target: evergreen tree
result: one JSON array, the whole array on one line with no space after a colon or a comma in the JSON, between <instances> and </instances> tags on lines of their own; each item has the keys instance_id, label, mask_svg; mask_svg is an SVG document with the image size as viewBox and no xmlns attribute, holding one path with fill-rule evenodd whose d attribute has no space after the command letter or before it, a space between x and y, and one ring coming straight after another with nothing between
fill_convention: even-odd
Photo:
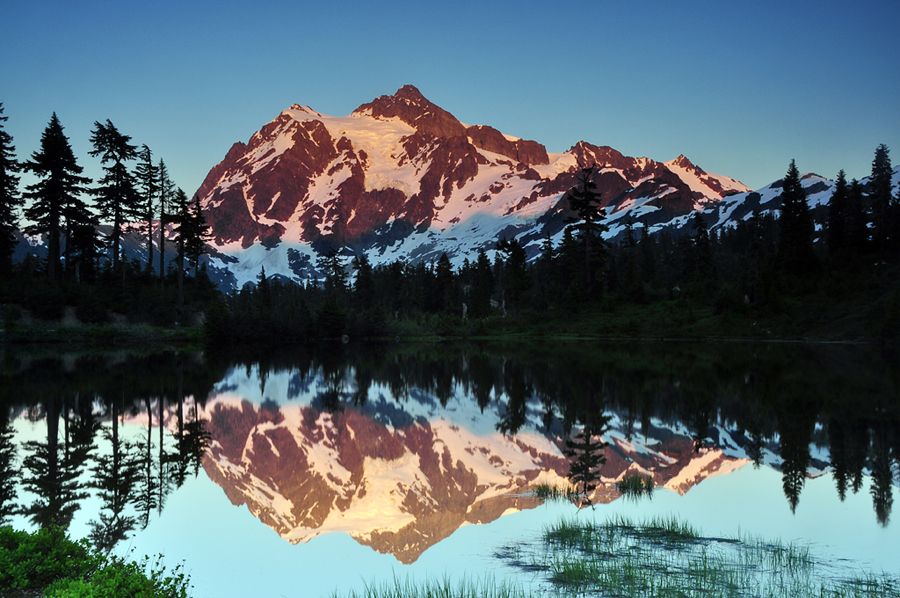
<instances>
[{"instance_id":1,"label":"evergreen tree","mask_svg":"<svg viewBox=\"0 0 900 598\"><path fill-rule=\"evenodd\" d=\"M594 273L602 262L605 250L605 242L601 235L609 229L603 222L606 216L605 210L600 205L601 195L597 190L597 185L592 180L596 172L596 165L583 169L578 178L578 184L568 192L567 197L569 205L576 215L575 219L570 217L569 222L575 223L574 228L580 233L581 241L584 247L584 279L585 291L589 298L594 290Z\"/></svg>"},{"instance_id":2,"label":"evergreen tree","mask_svg":"<svg viewBox=\"0 0 900 598\"><path fill-rule=\"evenodd\" d=\"M847 243L847 237L849 190L844 170L840 170L837 176L835 188L829 203L828 237L828 247L830 255L834 257L840 255L845 250Z\"/></svg>"},{"instance_id":3,"label":"evergreen tree","mask_svg":"<svg viewBox=\"0 0 900 598\"><path fill-rule=\"evenodd\" d=\"M591 382L589 381L581 404L576 407L582 426L581 430L566 439L564 453L570 460L570 467L568 477L582 496L581 505L591 505L589 496L596 487L600 479L599 467L607 462L603 450L609 445L601 439L608 428L610 416L604 414L602 400L596 405L591 388Z\"/></svg>"},{"instance_id":4,"label":"evergreen tree","mask_svg":"<svg viewBox=\"0 0 900 598\"><path fill-rule=\"evenodd\" d=\"M857 255L866 251L869 239L869 235L863 203L863 191L862 186L855 178L850 182L846 210L846 217L847 245L850 252Z\"/></svg>"},{"instance_id":5,"label":"evergreen tree","mask_svg":"<svg viewBox=\"0 0 900 598\"><path fill-rule=\"evenodd\" d=\"M159 185L159 213L160 217L159 246L160 257L159 264L160 280L164 283L166 270L165 263L165 242L166 228L167 224L171 222L172 218L168 211L170 203L173 199L175 194L175 186L168 174L168 171L162 159L159 160L158 171L157 177Z\"/></svg>"},{"instance_id":6,"label":"evergreen tree","mask_svg":"<svg viewBox=\"0 0 900 598\"><path fill-rule=\"evenodd\" d=\"M186 248L186 241L190 228L188 199L184 191L180 187L175 190L172 200L173 213L171 220L174 224L174 231L177 250L177 255L176 259L177 267L177 297L176 308L180 314L183 308L184 302L184 264Z\"/></svg>"},{"instance_id":7,"label":"evergreen tree","mask_svg":"<svg viewBox=\"0 0 900 598\"><path fill-rule=\"evenodd\" d=\"M139 190L140 201L143 208L146 224L147 244L148 252L147 271L152 273L154 256L153 245L153 222L155 214L157 198L161 188L159 167L152 162L152 153L147 145L143 145L137 156L138 162L135 172L135 176Z\"/></svg>"},{"instance_id":8,"label":"evergreen tree","mask_svg":"<svg viewBox=\"0 0 900 598\"><path fill-rule=\"evenodd\" d=\"M358 309L365 310L372 308L375 302L375 286L372 267L365 253L362 252L354 258L353 266L356 271L356 276L353 287L353 296L354 302Z\"/></svg>"},{"instance_id":9,"label":"evergreen tree","mask_svg":"<svg viewBox=\"0 0 900 598\"><path fill-rule=\"evenodd\" d=\"M80 202L79 196L87 190L83 187L91 182L89 178L80 176L84 169L78 165L68 139L64 134L62 126L54 113L42 136L40 150L33 153L31 159L23 167L41 180L26 187L25 197L33 202L25 211L25 217L34 223L24 229L27 234L45 234L47 238L48 257L47 262L47 275L50 280L57 280L60 258L60 237L63 231L63 219L67 211L71 213Z\"/></svg>"},{"instance_id":10,"label":"evergreen tree","mask_svg":"<svg viewBox=\"0 0 900 598\"><path fill-rule=\"evenodd\" d=\"M527 265L527 254L516 238L508 239L504 237L496 244L496 249L505 256L502 272L502 287L504 295L503 299L508 301L513 310L517 310L521 305L523 297L532 284Z\"/></svg>"},{"instance_id":11,"label":"evergreen tree","mask_svg":"<svg viewBox=\"0 0 900 598\"><path fill-rule=\"evenodd\" d=\"M781 269L786 275L796 277L810 272L816 263L812 242L813 226L805 191L801 184L799 173L793 159L783 181L781 199L778 256Z\"/></svg>"},{"instance_id":12,"label":"evergreen tree","mask_svg":"<svg viewBox=\"0 0 900 598\"><path fill-rule=\"evenodd\" d=\"M9 409L4 405L0 410L0 528L8 523L10 517L16 513L15 500L17 496L16 486L20 473L17 463L16 446L13 440L13 429L12 422L9 417Z\"/></svg>"},{"instance_id":13,"label":"evergreen tree","mask_svg":"<svg viewBox=\"0 0 900 598\"><path fill-rule=\"evenodd\" d=\"M434 301L434 308L439 312L443 312L454 309L456 304L453 294L454 276L452 266L446 253L442 253L435 268Z\"/></svg>"},{"instance_id":14,"label":"evergreen tree","mask_svg":"<svg viewBox=\"0 0 900 598\"><path fill-rule=\"evenodd\" d=\"M73 198L63 209L64 220L65 224L64 231L65 244L64 255L65 269L68 274L74 269L76 273L76 278L79 278L80 268L75 257L84 254L86 235L88 229L95 233L98 222L95 215L85 202L78 198ZM82 246L76 247L76 234Z\"/></svg>"},{"instance_id":15,"label":"evergreen tree","mask_svg":"<svg viewBox=\"0 0 900 598\"><path fill-rule=\"evenodd\" d=\"M141 217L140 198L135 186L135 178L128 170L126 164L137 157L136 146L130 143L131 137L120 133L113 123L107 119L106 124L95 121L90 141L95 148L88 153L94 157L100 157L105 174L93 192L101 218L111 221L112 229L109 238L114 272L119 272L120 248L124 227L131 221Z\"/></svg>"},{"instance_id":16,"label":"evergreen tree","mask_svg":"<svg viewBox=\"0 0 900 598\"><path fill-rule=\"evenodd\" d=\"M67 243L67 250L71 244L71 252L67 252L67 260L71 260L75 268L77 282L95 282L98 262L101 256L101 251L104 245L103 241L97 236L96 220L92 218L90 222L82 222L74 227Z\"/></svg>"},{"instance_id":17,"label":"evergreen tree","mask_svg":"<svg viewBox=\"0 0 900 598\"><path fill-rule=\"evenodd\" d=\"M133 500L133 494L140 480L140 467L138 458L135 453L136 447L119 436L119 418L117 402L115 398L111 402L111 428L103 428L103 436L109 444L111 452L101 454L96 457L91 486L97 490L103 505L98 516L98 520L90 522L91 529L90 537L95 547L107 553L120 541L125 539L128 533L135 528L137 521L135 517L126 513L126 509Z\"/></svg>"},{"instance_id":18,"label":"evergreen tree","mask_svg":"<svg viewBox=\"0 0 900 598\"><path fill-rule=\"evenodd\" d=\"M641 230L641 235L638 243L638 247L640 254L640 268L642 280L650 285L655 285L657 276L656 267L656 242L653 235L649 234L649 227L645 225Z\"/></svg>"},{"instance_id":19,"label":"evergreen tree","mask_svg":"<svg viewBox=\"0 0 900 598\"><path fill-rule=\"evenodd\" d=\"M715 271L713 259L712 243L705 219L700 212L696 211L691 219L691 226L695 232L691 242L691 256L693 260L693 275L701 286L708 287L715 283Z\"/></svg>"},{"instance_id":20,"label":"evergreen tree","mask_svg":"<svg viewBox=\"0 0 900 598\"><path fill-rule=\"evenodd\" d=\"M892 170L889 149L882 143L876 150L872 166L872 171L870 181L870 202L872 214L874 247L883 260L890 251L896 239L896 227L893 221L893 211L891 206L893 198L892 187Z\"/></svg>"},{"instance_id":21,"label":"evergreen tree","mask_svg":"<svg viewBox=\"0 0 900 598\"><path fill-rule=\"evenodd\" d=\"M471 295L471 304L470 309L473 317L485 317L490 314L491 306L491 299L494 289L494 277L490 261L483 247L479 248L474 268Z\"/></svg>"},{"instance_id":22,"label":"evergreen tree","mask_svg":"<svg viewBox=\"0 0 900 598\"><path fill-rule=\"evenodd\" d=\"M16 243L14 234L18 229L18 218L17 209L24 205L24 199L19 195L18 188L20 178L15 174L21 171L21 166L15 157L15 149L12 136L3 129L2 123L6 121L8 117L3 116L3 106L0 102L0 275L8 274L12 264L12 257Z\"/></svg>"},{"instance_id":23,"label":"evergreen tree","mask_svg":"<svg viewBox=\"0 0 900 598\"><path fill-rule=\"evenodd\" d=\"M29 441L24 444L26 454L23 463L23 487L36 497L33 503L22 508L22 514L29 516L33 523L41 527L56 525L67 528L74 514L80 507L80 502L88 496L78 483L78 479L84 455L82 451L71 452L59 446L59 424L61 415L65 415L62 411L62 400L56 397L46 401L47 442Z\"/></svg>"},{"instance_id":24,"label":"evergreen tree","mask_svg":"<svg viewBox=\"0 0 900 598\"><path fill-rule=\"evenodd\" d=\"M199 196L195 195L193 199L190 203L184 217L186 219L187 227L181 229L183 234L185 234L185 252L190 265L194 270L194 276L197 276L199 264L200 256L207 252L206 242L209 237L209 227L206 221L201 208Z\"/></svg>"},{"instance_id":25,"label":"evergreen tree","mask_svg":"<svg viewBox=\"0 0 900 598\"><path fill-rule=\"evenodd\" d=\"M324 288L326 300L330 300L342 305L349 289L347 278L346 266L343 258L337 249L331 248L319 261L319 267L323 270L325 275L324 282Z\"/></svg>"}]
</instances>

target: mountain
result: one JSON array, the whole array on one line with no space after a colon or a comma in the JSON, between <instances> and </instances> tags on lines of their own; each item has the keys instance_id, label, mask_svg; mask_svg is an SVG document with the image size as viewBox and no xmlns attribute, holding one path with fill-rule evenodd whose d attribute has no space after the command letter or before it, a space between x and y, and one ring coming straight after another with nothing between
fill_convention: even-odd
<instances>
[{"instance_id":1,"label":"mountain","mask_svg":"<svg viewBox=\"0 0 900 598\"><path fill-rule=\"evenodd\" d=\"M328 248L341 247L349 254L363 251L376 264L402 259L411 261L436 260L444 251L457 267L480 248L490 249L503 236L520 238L532 258L545 235L559 237L570 213L563 195L574 186L582 168L597 164L596 183L611 222L630 219L652 227L750 190L733 179L707 173L682 156L668 162L628 157L611 148L581 141L563 154L548 153L541 143L509 136L487 125L467 125L423 96L415 87L406 85L393 94L362 105L346 117L328 117L307 106L292 105L244 142L235 143L221 162L211 169L197 193L214 236L212 266L230 270L238 286L255 279L260 269L298 280L319 277L316 258Z\"/></svg>"}]
</instances>

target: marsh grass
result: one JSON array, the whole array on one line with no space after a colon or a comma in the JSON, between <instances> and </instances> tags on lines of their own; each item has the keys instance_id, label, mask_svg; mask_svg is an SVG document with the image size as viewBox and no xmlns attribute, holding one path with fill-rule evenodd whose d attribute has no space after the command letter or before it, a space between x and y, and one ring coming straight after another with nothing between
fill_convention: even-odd
<instances>
[{"instance_id":1,"label":"marsh grass","mask_svg":"<svg viewBox=\"0 0 900 598\"><path fill-rule=\"evenodd\" d=\"M466 577L455 583L447 576L440 579L430 578L424 582L418 583L408 577L402 579L395 576L392 580L377 584L366 584L361 591L351 590L345 598L527 598L531 595L519 586L506 582L498 582L492 576L480 579ZM340 594L334 593L332 598L339 598Z\"/></svg>"},{"instance_id":2,"label":"marsh grass","mask_svg":"<svg viewBox=\"0 0 900 598\"><path fill-rule=\"evenodd\" d=\"M620 515L602 522L562 519L544 529L539 543L532 544L525 542L497 553L496 557L518 570L536 575L550 585L524 587L492 578L466 578L454 583L447 577L416 583L408 578L367 585L360 591L351 591L346 598L527 598L541 596L598 596L622 598L754 598L764 596L772 598L900 598L900 579L894 576L835 567L816 559L806 546L748 536L733 538L711 538L702 536L699 530L674 516L653 518L638 522Z\"/></svg>"},{"instance_id":3,"label":"marsh grass","mask_svg":"<svg viewBox=\"0 0 900 598\"><path fill-rule=\"evenodd\" d=\"M630 498L651 497L655 486L653 478L649 475L629 474L616 482L616 488L622 495Z\"/></svg>"},{"instance_id":4,"label":"marsh grass","mask_svg":"<svg viewBox=\"0 0 900 598\"><path fill-rule=\"evenodd\" d=\"M854 573L841 577L828 575L806 546L748 536L729 539L703 537L697 529L675 517L658 517L639 522L617 515L603 522L561 520L544 529L539 557L534 559L531 570L543 570L559 595L594 595L635 598L657 596L703 597L707 598L771 596L775 598L848 598L852 597L893 598L900 596L900 582L891 576Z\"/></svg>"},{"instance_id":5,"label":"marsh grass","mask_svg":"<svg viewBox=\"0 0 900 598\"><path fill-rule=\"evenodd\" d=\"M533 486L533 490L534 497L540 500L564 500L575 504L580 495L574 487L569 485L562 486L545 483L538 483Z\"/></svg>"}]
</instances>

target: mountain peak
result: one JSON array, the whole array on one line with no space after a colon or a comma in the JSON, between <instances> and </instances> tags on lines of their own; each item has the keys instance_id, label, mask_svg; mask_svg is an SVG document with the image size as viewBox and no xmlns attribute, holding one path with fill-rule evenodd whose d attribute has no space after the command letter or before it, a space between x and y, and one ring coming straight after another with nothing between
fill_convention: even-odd
<instances>
[{"instance_id":1,"label":"mountain peak","mask_svg":"<svg viewBox=\"0 0 900 598\"><path fill-rule=\"evenodd\" d=\"M393 95L382 95L371 102L360 106L352 114L356 116L362 116L367 115L377 119L399 118L403 122L415 128L422 134L440 138L447 138L466 135L465 128L453 115L431 102L415 87L411 85L404 85Z\"/></svg>"},{"instance_id":2,"label":"mountain peak","mask_svg":"<svg viewBox=\"0 0 900 598\"><path fill-rule=\"evenodd\" d=\"M677 166L686 170L692 170L697 168L684 154L680 154L679 156L670 162L670 164Z\"/></svg>"},{"instance_id":3,"label":"mountain peak","mask_svg":"<svg viewBox=\"0 0 900 598\"><path fill-rule=\"evenodd\" d=\"M428 102L428 101L415 86L408 84L401 87L394 95L394 97L408 99L414 101L421 101Z\"/></svg>"}]
</instances>

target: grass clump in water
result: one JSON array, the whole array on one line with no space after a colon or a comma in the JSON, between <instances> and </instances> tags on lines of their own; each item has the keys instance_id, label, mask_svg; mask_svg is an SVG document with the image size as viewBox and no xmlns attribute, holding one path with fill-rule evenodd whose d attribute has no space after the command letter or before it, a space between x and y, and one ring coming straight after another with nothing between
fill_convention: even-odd
<instances>
[{"instance_id":1,"label":"grass clump in water","mask_svg":"<svg viewBox=\"0 0 900 598\"><path fill-rule=\"evenodd\" d=\"M423 583L416 583L409 578L401 579L394 577L394 579L380 584L366 584L361 591L353 590L346 594L346 598L530 598L531 594L516 585L505 582L498 582L491 577L481 579L471 578L464 578L455 584L447 577L440 579L428 579ZM340 594L334 593L331 598L341 598Z\"/></svg>"},{"instance_id":2,"label":"grass clump in water","mask_svg":"<svg viewBox=\"0 0 900 598\"><path fill-rule=\"evenodd\" d=\"M553 485L546 483L538 483L533 486L533 491L534 497L540 500L564 500L575 504L578 499L579 495L578 491L573 486L566 484L565 486Z\"/></svg>"},{"instance_id":3,"label":"grass clump in water","mask_svg":"<svg viewBox=\"0 0 900 598\"><path fill-rule=\"evenodd\" d=\"M860 574L847 570L848 575L835 576L833 567L825 567L811 555L808 547L791 543L773 542L751 537L736 539L705 538L689 524L674 517L657 517L639 523L619 515L604 522L562 520L544 529L542 546L534 560L530 570L543 570L559 595L567 596L584 594L633 598L660 596L700 597L704 598L770 596L774 598L849 598L853 597L900 598L900 580L887 575Z\"/></svg>"},{"instance_id":4,"label":"grass clump in water","mask_svg":"<svg viewBox=\"0 0 900 598\"><path fill-rule=\"evenodd\" d=\"M631 474L625 476L620 480L616 482L616 488L622 495L632 498L639 498L643 496L651 497L655 486L654 481L651 475Z\"/></svg>"}]
</instances>

